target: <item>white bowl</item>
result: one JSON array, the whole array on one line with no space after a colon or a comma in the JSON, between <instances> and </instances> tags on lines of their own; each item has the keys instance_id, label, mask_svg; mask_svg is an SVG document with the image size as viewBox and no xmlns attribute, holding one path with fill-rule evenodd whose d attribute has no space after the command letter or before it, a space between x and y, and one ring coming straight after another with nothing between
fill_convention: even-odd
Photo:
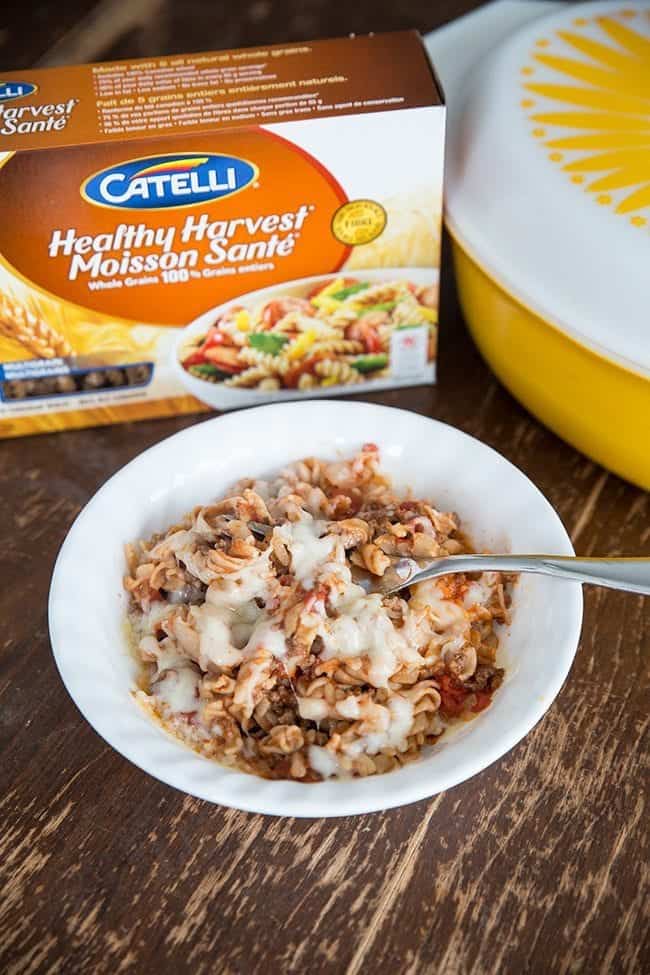
<instances>
[{"instance_id":1,"label":"white bowl","mask_svg":"<svg viewBox=\"0 0 650 975\"><path fill-rule=\"evenodd\" d=\"M122 587L123 543L165 528L194 506L220 494L239 477L269 473L300 457L349 455L368 440L380 445L383 467L393 475L396 485L434 500L440 508L457 510L477 545L499 551L573 554L571 543L556 513L532 483L494 450L451 427L406 411L362 403L312 401L259 407L195 425L149 449L120 470L94 496L75 521L58 556L50 593L49 616L52 648L63 682L84 716L107 742L149 774L190 794L227 806L260 813L308 817L365 813L423 799L455 785L489 766L525 736L548 709L567 676L576 650L582 619L581 585L535 576L522 576L514 591L512 626L504 633L499 658L508 673L490 708L427 751L420 760L388 775L307 785L288 781L269 781L225 768L194 753L149 720L132 698L137 667L127 649L123 623L127 603Z\"/></svg>"},{"instance_id":2,"label":"white bowl","mask_svg":"<svg viewBox=\"0 0 650 975\"><path fill-rule=\"evenodd\" d=\"M351 276L378 283L399 280L407 280L419 285L432 285L438 282L438 269L417 267L409 268L399 268L363 269L324 274L279 283L269 287L245 294L208 310L180 331L172 346L171 355L171 368L177 380L195 397L215 409L224 410L259 404L266 401L286 401L304 397L304 393L296 389L285 389L277 391L266 391L235 388L199 379L182 367L179 355L190 338L203 335L228 308L235 304L251 309L259 304L280 296L306 296L317 283L324 285L340 276ZM370 389L374 391L395 387L396 379L390 376L383 379L368 380L357 388L356 392ZM349 386L309 389L308 398L331 398L334 389L350 392Z\"/></svg>"}]
</instances>

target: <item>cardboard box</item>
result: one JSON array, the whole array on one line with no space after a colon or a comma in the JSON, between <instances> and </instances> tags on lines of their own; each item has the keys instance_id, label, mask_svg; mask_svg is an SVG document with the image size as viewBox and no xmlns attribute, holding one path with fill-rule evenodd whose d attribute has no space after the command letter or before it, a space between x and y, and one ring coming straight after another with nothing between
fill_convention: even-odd
<instances>
[{"instance_id":1,"label":"cardboard box","mask_svg":"<svg viewBox=\"0 0 650 975\"><path fill-rule=\"evenodd\" d=\"M0 93L0 435L9 436L199 410L206 404L222 409L269 400L434 382L445 105L421 41L415 31L335 40L4 74Z\"/></svg>"}]
</instances>

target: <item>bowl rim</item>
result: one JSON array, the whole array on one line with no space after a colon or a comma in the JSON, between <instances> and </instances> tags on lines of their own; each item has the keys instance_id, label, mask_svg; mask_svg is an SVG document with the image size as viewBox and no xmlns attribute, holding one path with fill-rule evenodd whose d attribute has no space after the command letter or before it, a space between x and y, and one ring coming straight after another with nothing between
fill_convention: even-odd
<instances>
[{"instance_id":1,"label":"bowl rim","mask_svg":"<svg viewBox=\"0 0 650 975\"><path fill-rule=\"evenodd\" d=\"M370 800L359 791L337 797L334 806L332 799L318 793L324 789L330 791L332 780L313 784L263 779L240 772L234 774L255 780L259 788L240 795L217 798L208 789L183 786L154 759L145 761L128 754L109 731L100 729L101 722L86 700L79 700L72 687L72 674L61 648L65 638L65 621L60 620L60 591L70 561L74 567L74 540L99 503L117 482L129 476L129 472L145 466L148 458L169 449L169 445L191 435L193 431L217 424L235 424L241 415L297 410L301 404L291 402L261 405L194 424L150 446L120 468L100 486L75 518L59 550L53 570L48 601L48 622L52 655L61 680L77 709L101 739L129 762L154 778L182 792L225 807L258 814L299 818L328 818L377 812L430 798L463 782L486 769L520 742L535 726L554 702L568 675L578 648L583 616L582 586L565 582L567 612L562 645L554 648L559 665L545 689L545 699L530 698L525 712L509 725L507 732L492 740L479 756L470 754L456 771L448 775L442 787L431 787L425 774L409 787L397 789ZM316 400L307 405L320 409L335 406L351 413L385 411L451 431L453 436L480 446L499 465L505 465L528 485L563 539L564 554L573 554L573 546L558 514L536 485L518 468L492 447L449 424L408 410L369 403L337 400ZM212 765L213 761L180 744L194 759ZM179 745L178 739L160 727L170 744ZM288 805L287 811L277 809L280 802ZM386 781L385 775L370 779ZM398 770L388 775L400 775Z\"/></svg>"}]
</instances>

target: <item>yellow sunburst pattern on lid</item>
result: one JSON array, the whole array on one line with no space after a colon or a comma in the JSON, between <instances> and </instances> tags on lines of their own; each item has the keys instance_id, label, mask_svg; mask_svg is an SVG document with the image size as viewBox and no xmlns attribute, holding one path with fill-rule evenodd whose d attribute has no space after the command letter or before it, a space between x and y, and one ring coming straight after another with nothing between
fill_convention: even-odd
<instances>
[{"instance_id":1,"label":"yellow sunburst pattern on lid","mask_svg":"<svg viewBox=\"0 0 650 975\"><path fill-rule=\"evenodd\" d=\"M625 215L632 226L645 227L649 220L638 217L639 211L650 210L650 8L646 5L624 7L606 14L572 19L571 27L537 39L530 55L531 63L522 66L522 85L527 95L536 96L527 116L534 136L544 126L546 138L537 140L546 150L549 160L560 165L574 183L590 194L600 206L610 206L616 214Z\"/></svg>"}]
</instances>

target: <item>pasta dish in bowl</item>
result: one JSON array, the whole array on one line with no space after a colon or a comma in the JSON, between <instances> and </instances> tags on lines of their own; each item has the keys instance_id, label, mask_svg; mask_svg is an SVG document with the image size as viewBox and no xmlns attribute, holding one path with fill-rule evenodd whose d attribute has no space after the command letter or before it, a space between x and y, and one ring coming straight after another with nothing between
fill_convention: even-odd
<instances>
[{"instance_id":1,"label":"pasta dish in bowl","mask_svg":"<svg viewBox=\"0 0 650 975\"><path fill-rule=\"evenodd\" d=\"M552 703L566 677L577 646L582 608L580 586L540 576L523 576L515 583L491 573L474 578L451 576L383 600L357 588L365 573L381 572L385 561L409 550L418 559L472 544L478 551L573 552L557 514L526 477L490 448L447 425L399 409L336 400L273 404L195 424L137 456L102 487L78 516L59 554L51 585L49 614L52 648L61 677L83 715L111 746L146 772L188 793L227 806L275 815L334 816L378 810L431 796L486 768L527 734ZM248 530L259 522L265 533Z\"/></svg>"},{"instance_id":2,"label":"pasta dish in bowl","mask_svg":"<svg viewBox=\"0 0 650 975\"><path fill-rule=\"evenodd\" d=\"M510 595L499 573L485 572L472 579L461 574L423 583L392 596L370 595L352 579L355 566L380 577L395 557L431 558L467 550L456 514L439 512L427 501L397 497L380 469L378 447L369 443L352 459L324 462L312 457L296 461L272 479L243 479L226 498L199 507L164 534L128 547L129 573L124 581L131 600L130 621L143 669L138 701L173 733L205 755L260 776L312 782L334 775L367 775L390 770L418 757L424 744L435 742L451 722L470 717L487 707L504 674L496 665L497 624L508 622ZM273 533L260 541L250 523L268 524Z\"/></svg>"}]
</instances>

